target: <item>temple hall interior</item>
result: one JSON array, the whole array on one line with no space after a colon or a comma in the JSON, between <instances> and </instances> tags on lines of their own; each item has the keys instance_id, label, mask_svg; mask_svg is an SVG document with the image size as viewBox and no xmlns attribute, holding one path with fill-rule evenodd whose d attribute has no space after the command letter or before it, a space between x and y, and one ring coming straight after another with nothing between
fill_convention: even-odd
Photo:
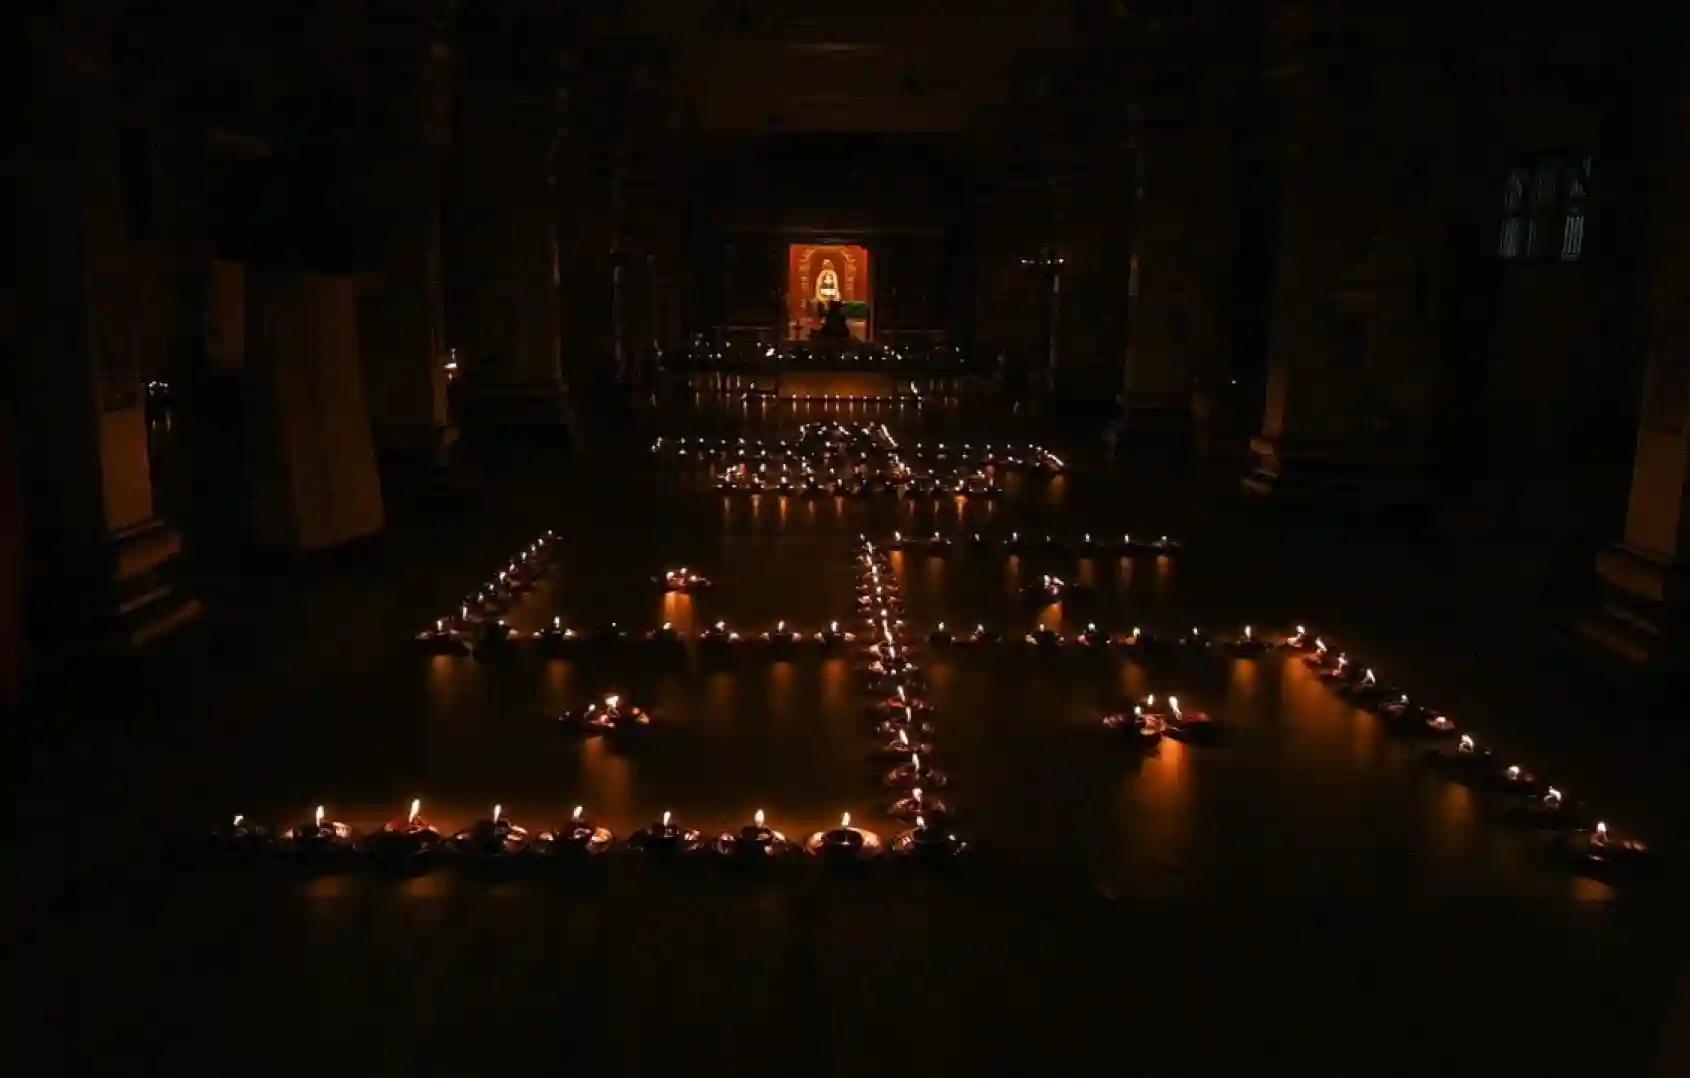
<instances>
[{"instance_id":1,"label":"temple hall interior","mask_svg":"<svg viewBox=\"0 0 1690 1078\"><path fill-rule=\"evenodd\" d=\"M1374 5L1304 0L255 0L227 5L47 0L8 13L7 54L24 90L0 158L16 236L0 300L0 755L11 804L1 848L9 1009L70 1074L206 1073L1279 1074L1690 1075L1690 111L1690 13L1642 5L1560 14L1529 3Z\"/></svg>"}]
</instances>

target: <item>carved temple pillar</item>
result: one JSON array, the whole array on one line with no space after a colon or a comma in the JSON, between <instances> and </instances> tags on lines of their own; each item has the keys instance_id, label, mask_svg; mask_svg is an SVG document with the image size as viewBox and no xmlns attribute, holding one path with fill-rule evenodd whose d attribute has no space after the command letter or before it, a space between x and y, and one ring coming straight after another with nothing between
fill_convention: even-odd
<instances>
[{"instance_id":1,"label":"carved temple pillar","mask_svg":"<svg viewBox=\"0 0 1690 1078\"><path fill-rule=\"evenodd\" d=\"M1387 504L1422 503L1427 495L1425 433L1437 337L1429 252L1437 245L1435 174L1426 190L1427 164L1410 157L1417 125L1423 125L1436 91L1432 67L1360 65L1333 45L1306 46L1306 35L1271 67L1283 125L1277 213L1278 246L1269 299L1268 367L1261 433L1250 440L1254 464L1242 484L1254 496L1337 496Z\"/></svg>"},{"instance_id":2,"label":"carved temple pillar","mask_svg":"<svg viewBox=\"0 0 1690 1078\"><path fill-rule=\"evenodd\" d=\"M1128 440L1182 435L1192 419L1194 400L1205 395L1211 400L1225 369L1222 297L1235 246L1237 217L1231 188L1232 150L1227 130L1191 110L1179 117L1139 113L1133 125L1137 156L1128 303L1129 332L1124 370L1122 432Z\"/></svg>"},{"instance_id":3,"label":"carved temple pillar","mask_svg":"<svg viewBox=\"0 0 1690 1078\"><path fill-rule=\"evenodd\" d=\"M499 67L497 53L480 63L468 54L458 92L459 134L448 162L446 258L448 336L465 376L464 422L563 431L568 414L561 368L557 164L561 135L563 97L559 88L520 84Z\"/></svg>"},{"instance_id":4,"label":"carved temple pillar","mask_svg":"<svg viewBox=\"0 0 1690 1078\"><path fill-rule=\"evenodd\" d=\"M155 514L142 370L157 366L168 335L166 304L153 302L165 259L151 236L158 204L140 171L148 155L123 150L124 128L113 96L110 44L96 20L66 17L62 22L40 19L31 26L30 153L20 158L21 216L22 309L29 311L18 378L21 469L29 530L29 606L37 631L45 637L138 646L197 615L200 604L182 598L174 586L181 544L179 534Z\"/></svg>"},{"instance_id":5,"label":"carved temple pillar","mask_svg":"<svg viewBox=\"0 0 1690 1078\"><path fill-rule=\"evenodd\" d=\"M362 181L377 269L361 296L358 310L367 396L377 448L384 458L409 457L439 462L448 435L446 310L442 273L442 161L451 137L451 88L453 57L448 41L450 5L414 3L394 6L390 17L371 25L376 128L363 143Z\"/></svg>"},{"instance_id":6,"label":"carved temple pillar","mask_svg":"<svg viewBox=\"0 0 1690 1078\"><path fill-rule=\"evenodd\" d=\"M1670 194L1655 201L1654 242L1646 284L1648 331L1641 406L1624 533L1618 541L1597 555L1596 568L1602 593L1601 609L1576 627L1583 636L1636 663L1647 665L1682 665L1690 661L1690 207ZM1668 105L1655 191L1678 192L1690 185L1690 92L1680 88Z\"/></svg>"}]
</instances>

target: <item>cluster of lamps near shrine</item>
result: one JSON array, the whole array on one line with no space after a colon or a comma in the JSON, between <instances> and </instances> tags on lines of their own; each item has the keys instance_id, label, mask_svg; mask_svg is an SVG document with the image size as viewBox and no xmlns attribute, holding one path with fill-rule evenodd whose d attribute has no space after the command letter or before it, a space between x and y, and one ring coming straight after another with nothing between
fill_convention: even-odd
<instances>
[{"instance_id":1,"label":"cluster of lamps near shrine","mask_svg":"<svg viewBox=\"0 0 1690 1078\"><path fill-rule=\"evenodd\" d=\"M504 814L501 805L493 805L491 815L456 833L443 832L423 816L421 798L411 800L406 814L366 833L330 817L322 804L309 817L278 832L241 814L203 836L204 849L215 856L244 859L278 857L307 870L346 868L360 861L401 875L423 872L450 861L481 867L576 863L620 848L659 857L700 856L735 865L755 864L802 851L828 864L857 864L881 854L884 845L876 833L853 825L849 811L842 814L839 825L815 831L797 844L769 824L762 808L745 825L710 836L681 822L668 810L622 839L589 817L579 804L561 825L530 830ZM927 823L920 820L890 843L891 852L902 858L929 860L936 846Z\"/></svg>"},{"instance_id":2,"label":"cluster of lamps near shrine","mask_svg":"<svg viewBox=\"0 0 1690 1078\"><path fill-rule=\"evenodd\" d=\"M916 463L952 462L956 465L997 470L1019 468L1050 473L1064 472L1067 462L1046 447L1030 443L1023 446L964 443L955 444L918 442L901 447L882 424L805 424L796 440L698 437L657 437L650 447L654 454L670 453L676 460L722 460L745 466L803 460L815 465L824 465L831 459L895 455Z\"/></svg>"},{"instance_id":3,"label":"cluster of lamps near shrine","mask_svg":"<svg viewBox=\"0 0 1690 1078\"><path fill-rule=\"evenodd\" d=\"M935 531L927 536L906 536L895 530L883 545L890 550L912 550L944 555L963 545L979 550L1000 549L1010 554L1040 551L1055 553L1073 552L1083 556L1114 554L1122 556L1169 556L1179 553L1182 544L1165 534L1154 535L1123 533L1119 538L1083 533L1078 539L1062 539L1048 533L1035 537L1012 530L1007 537L993 537L975 531L964 540Z\"/></svg>"},{"instance_id":4,"label":"cluster of lamps near shrine","mask_svg":"<svg viewBox=\"0 0 1690 1078\"><path fill-rule=\"evenodd\" d=\"M414 639L421 646L436 653L463 654L482 647L499 645L518 636L503 616L520 595L532 589L551 566L556 533L549 529L512 558L490 579L462 599L456 613L435 619L433 624L418 633Z\"/></svg>"}]
</instances>

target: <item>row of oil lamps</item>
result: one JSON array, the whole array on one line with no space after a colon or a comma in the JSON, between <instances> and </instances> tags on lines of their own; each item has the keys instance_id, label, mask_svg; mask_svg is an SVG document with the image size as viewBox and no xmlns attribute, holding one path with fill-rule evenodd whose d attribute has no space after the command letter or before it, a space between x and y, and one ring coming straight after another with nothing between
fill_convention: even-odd
<instances>
[{"instance_id":1,"label":"row of oil lamps","mask_svg":"<svg viewBox=\"0 0 1690 1078\"><path fill-rule=\"evenodd\" d=\"M1559 787L1540 778L1527 766L1501 760L1471 732L1464 731L1442 711L1411 700L1410 694L1381 680L1371 668L1328 646L1326 642L1300 626L1281 643L1284 649L1298 654L1317 677L1343 698L1378 715L1394 733L1439 743L1425 750L1424 758L1441 772L1470 787L1508 797L1508 818L1527 826L1557 833L1558 841L1578 866L1596 876L1635 875L1653 864L1653 852L1638 838L1616 834L1583 803L1570 799Z\"/></svg>"},{"instance_id":2,"label":"row of oil lamps","mask_svg":"<svg viewBox=\"0 0 1690 1078\"><path fill-rule=\"evenodd\" d=\"M490 579L462 599L456 614L439 618L415 636L415 642L425 650L437 653L466 654L475 646L490 646L516 639L518 635L502 617L520 596L533 588L551 567L557 535L550 528L514 556Z\"/></svg>"},{"instance_id":3,"label":"row of oil lamps","mask_svg":"<svg viewBox=\"0 0 1690 1078\"><path fill-rule=\"evenodd\" d=\"M865 538L860 538L856 555L858 572L856 600L864 634L870 639L860 671L879 743L876 754L899 761L882 778L883 785L897 792L887 811L894 817L913 820L915 825L894 842L895 852L918 855L927 862L950 862L969 855L971 842L958 834L951 823L951 808L928 791L944 789L951 781L946 773L933 766L936 710L923 694L924 683L917 665L913 662L895 609L901 605L900 584L884 551ZM865 855L872 855L872 835L864 832L857 841Z\"/></svg>"},{"instance_id":4,"label":"row of oil lamps","mask_svg":"<svg viewBox=\"0 0 1690 1078\"><path fill-rule=\"evenodd\" d=\"M761 808L746 825L710 836L677 820L669 811L620 840L607 828L593 821L579 804L562 825L530 830L505 815L500 805L494 805L490 816L454 833L442 832L421 815L421 799L412 799L407 814L365 834L328 816L325 806L319 804L311 817L277 832L240 814L204 835L204 848L217 856L235 858L281 856L306 869L346 867L360 858L379 868L404 874L426 871L448 860L484 867L576 862L622 848L655 856L702 856L737 865L754 864L800 852L830 864L856 864L878 857L887 846L898 858L930 859L941 844L936 829L921 814L887 845L872 831L853 825L850 812L843 813L839 825L815 831L797 844L769 824Z\"/></svg>"},{"instance_id":5,"label":"row of oil lamps","mask_svg":"<svg viewBox=\"0 0 1690 1078\"><path fill-rule=\"evenodd\" d=\"M879 493L895 493L907 498L952 496L966 498L996 498L1002 496L1003 488L984 473L913 474L904 468L889 468L872 472L854 470L844 475L833 473L821 476L807 465L796 475L783 468L776 473L737 468L715 475L713 487L722 493L849 497L866 497Z\"/></svg>"},{"instance_id":6,"label":"row of oil lamps","mask_svg":"<svg viewBox=\"0 0 1690 1078\"><path fill-rule=\"evenodd\" d=\"M1124 533L1117 539L1085 532L1077 539L1063 539L1047 533L1037 537L1011 531L1007 537L986 536L977 531L963 539L935 531L927 536L904 536L901 531L895 531L882 544L889 550L923 551L942 556L962 547L978 550L1000 549L1010 554L1038 551L1054 553L1076 553L1082 556L1113 554L1124 557L1145 556L1171 556L1179 553L1182 544L1165 534L1155 535Z\"/></svg>"},{"instance_id":7,"label":"row of oil lamps","mask_svg":"<svg viewBox=\"0 0 1690 1078\"><path fill-rule=\"evenodd\" d=\"M1060 472L1067 468L1064 460L1046 447L1031 442L1023 446L963 443L958 444L918 442L901 448L881 424L861 424L854 428L837 425L805 425L796 440L695 437L657 437L650 448L654 454L671 453L676 459L733 459L742 462L778 460L785 458L848 457L897 451L914 461L953 461L975 467L1024 467L1039 471Z\"/></svg>"}]
</instances>

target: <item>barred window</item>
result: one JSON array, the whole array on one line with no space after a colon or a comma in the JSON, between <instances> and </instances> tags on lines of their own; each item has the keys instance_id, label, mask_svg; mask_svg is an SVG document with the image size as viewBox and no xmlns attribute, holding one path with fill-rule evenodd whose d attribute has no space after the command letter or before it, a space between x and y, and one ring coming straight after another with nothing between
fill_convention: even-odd
<instances>
[{"instance_id":1,"label":"barred window","mask_svg":"<svg viewBox=\"0 0 1690 1078\"><path fill-rule=\"evenodd\" d=\"M1529 155L1510 169L1501 187L1500 218L1494 251L1497 257L1512 260L1544 260L1575 261L1581 258L1585 247L1585 206L1593 160L1587 153L1545 152Z\"/></svg>"}]
</instances>

